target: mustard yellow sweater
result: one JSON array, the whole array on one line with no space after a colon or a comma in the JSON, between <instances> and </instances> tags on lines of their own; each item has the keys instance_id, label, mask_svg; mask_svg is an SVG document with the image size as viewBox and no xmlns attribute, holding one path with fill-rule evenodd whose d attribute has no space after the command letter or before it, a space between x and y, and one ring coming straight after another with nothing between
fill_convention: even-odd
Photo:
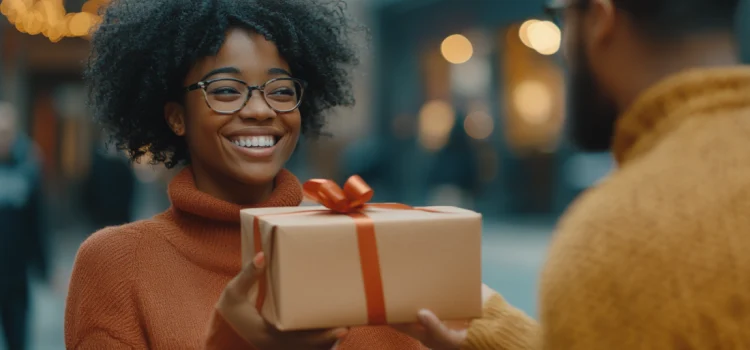
<instances>
[{"instance_id":1,"label":"mustard yellow sweater","mask_svg":"<svg viewBox=\"0 0 750 350\"><path fill-rule=\"evenodd\" d=\"M540 295L540 323L534 321L496 296L488 304L483 318L472 323L465 348L475 350L529 349L560 350L568 349L601 350L624 349L750 349L750 66L684 72L667 79L645 92L619 121L613 148L619 167L610 177L581 197L561 220L541 276Z\"/></svg>"}]
</instances>

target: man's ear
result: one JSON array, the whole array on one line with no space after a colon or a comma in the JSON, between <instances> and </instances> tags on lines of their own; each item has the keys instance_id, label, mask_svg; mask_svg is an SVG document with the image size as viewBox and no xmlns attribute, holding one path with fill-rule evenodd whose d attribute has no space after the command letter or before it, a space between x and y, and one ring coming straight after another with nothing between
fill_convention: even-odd
<instances>
[{"instance_id":1,"label":"man's ear","mask_svg":"<svg viewBox=\"0 0 750 350\"><path fill-rule=\"evenodd\" d=\"M589 42L599 45L606 44L612 37L614 35L617 18L617 12L612 0L593 0L591 6L590 29L591 27Z\"/></svg>"},{"instance_id":2,"label":"man's ear","mask_svg":"<svg viewBox=\"0 0 750 350\"><path fill-rule=\"evenodd\" d=\"M181 104L174 102L168 102L164 108L164 115L167 122L170 127L175 134L179 136L184 136L186 131L185 130L185 112L184 108Z\"/></svg>"}]
</instances>

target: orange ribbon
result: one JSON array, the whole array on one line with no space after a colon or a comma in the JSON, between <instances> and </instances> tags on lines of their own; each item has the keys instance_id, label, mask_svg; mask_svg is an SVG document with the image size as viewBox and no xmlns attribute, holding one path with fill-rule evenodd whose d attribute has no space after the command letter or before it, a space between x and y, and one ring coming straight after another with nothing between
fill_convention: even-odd
<instances>
[{"instance_id":1,"label":"orange ribbon","mask_svg":"<svg viewBox=\"0 0 750 350\"><path fill-rule=\"evenodd\" d=\"M358 242L358 246L367 307L368 325L382 325L387 324L382 278L378 251L373 220L362 212L368 208L403 209L415 209L409 206L397 203L379 204L367 204L372 199L374 191L360 176L354 175L348 179L343 188L339 187L334 181L323 179L315 179L307 181L303 186L304 193L310 198L336 213L347 215L354 219ZM265 300L267 284L265 276L261 276L259 283L259 291L255 307L260 311ZM253 225L255 250L256 254L262 251L262 243L259 226L259 219L256 215ZM320 212L320 210L307 210L299 212L287 213L277 215L289 215L314 212Z\"/></svg>"},{"instance_id":2,"label":"orange ribbon","mask_svg":"<svg viewBox=\"0 0 750 350\"><path fill-rule=\"evenodd\" d=\"M303 190L306 196L330 209L335 212L345 214L354 212L364 208L365 204L371 200L374 192L360 176L354 175L348 179L344 185L343 189L334 182L330 180L322 179L313 179L306 182L303 186Z\"/></svg>"}]
</instances>

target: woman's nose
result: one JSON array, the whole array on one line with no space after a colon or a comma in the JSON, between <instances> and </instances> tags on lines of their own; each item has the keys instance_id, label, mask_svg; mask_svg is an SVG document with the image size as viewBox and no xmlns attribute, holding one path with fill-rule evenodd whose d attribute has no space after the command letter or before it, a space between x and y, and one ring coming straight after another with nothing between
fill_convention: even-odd
<instances>
[{"instance_id":1,"label":"woman's nose","mask_svg":"<svg viewBox=\"0 0 750 350\"><path fill-rule=\"evenodd\" d=\"M249 99L247 103L239 112L239 116L244 119L249 119L264 120L276 117L276 113L269 105L266 101L261 91L255 90L251 91Z\"/></svg>"}]
</instances>

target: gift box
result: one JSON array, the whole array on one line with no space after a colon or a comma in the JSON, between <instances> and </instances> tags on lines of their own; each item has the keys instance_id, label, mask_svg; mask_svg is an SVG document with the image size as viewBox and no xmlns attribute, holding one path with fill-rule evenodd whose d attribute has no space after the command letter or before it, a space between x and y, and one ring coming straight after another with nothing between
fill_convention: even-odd
<instances>
[{"instance_id":1,"label":"gift box","mask_svg":"<svg viewBox=\"0 0 750 350\"><path fill-rule=\"evenodd\" d=\"M481 214L454 207L432 207L414 208L400 204L367 204L373 193L359 177L352 177L342 189L328 180L313 180L304 184L306 195L323 205L319 206L248 209L241 211L243 263L249 263L260 250L265 253L267 270L251 293L262 316L280 330L288 331L353 326L413 323L419 309L429 309L445 320L465 320L480 317L482 312L481 285Z\"/></svg>"}]
</instances>

